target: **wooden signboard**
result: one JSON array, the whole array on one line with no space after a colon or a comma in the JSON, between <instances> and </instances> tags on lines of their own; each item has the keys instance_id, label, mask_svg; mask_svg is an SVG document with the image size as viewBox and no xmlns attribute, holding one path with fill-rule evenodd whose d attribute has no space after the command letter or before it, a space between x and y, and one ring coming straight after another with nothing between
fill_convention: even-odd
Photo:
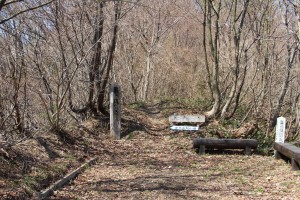
<instances>
[{"instance_id":1,"label":"wooden signboard","mask_svg":"<svg viewBox=\"0 0 300 200\"><path fill-rule=\"evenodd\" d=\"M203 115L178 115L174 114L174 115L169 116L169 121L172 125L170 128L172 130L176 130L181 131L179 130L188 131L198 131L199 129L199 125L193 126L190 125L190 123L195 124L205 122L205 116ZM173 122L174 123L181 123L180 125L173 125ZM189 124L187 125L182 125L182 123L187 123Z\"/></svg>"},{"instance_id":2,"label":"wooden signboard","mask_svg":"<svg viewBox=\"0 0 300 200\"><path fill-rule=\"evenodd\" d=\"M199 130L199 126L171 126L170 129L173 130L185 130L194 131L198 131Z\"/></svg>"},{"instance_id":3,"label":"wooden signboard","mask_svg":"<svg viewBox=\"0 0 300 200\"><path fill-rule=\"evenodd\" d=\"M205 122L205 116L203 115L171 115L169 118L169 122L174 123L184 123L182 122L189 123L198 123Z\"/></svg>"}]
</instances>

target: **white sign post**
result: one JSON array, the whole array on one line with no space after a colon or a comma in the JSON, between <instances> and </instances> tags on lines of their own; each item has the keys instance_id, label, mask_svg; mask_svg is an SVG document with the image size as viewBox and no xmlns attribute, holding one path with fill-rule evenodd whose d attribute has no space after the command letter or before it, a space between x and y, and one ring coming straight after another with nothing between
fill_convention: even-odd
<instances>
[{"instance_id":1,"label":"white sign post","mask_svg":"<svg viewBox=\"0 0 300 200\"><path fill-rule=\"evenodd\" d=\"M285 135L286 119L283 117L279 117L278 119L277 117L276 131L275 142L277 142L284 143L285 139ZM275 158L277 158L277 159L281 157L279 152L275 150L274 155L275 153Z\"/></svg>"},{"instance_id":2,"label":"white sign post","mask_svg":"<svg viewBox=\"0 0 300 200\"><path fill-rule=\"evenodd\" d=\"M279 142L284 143L285 139L285 135L286 119L283 117L279 117L278 119L277 117L276 132L275 142Z\"/></svg>"}]
</instances>

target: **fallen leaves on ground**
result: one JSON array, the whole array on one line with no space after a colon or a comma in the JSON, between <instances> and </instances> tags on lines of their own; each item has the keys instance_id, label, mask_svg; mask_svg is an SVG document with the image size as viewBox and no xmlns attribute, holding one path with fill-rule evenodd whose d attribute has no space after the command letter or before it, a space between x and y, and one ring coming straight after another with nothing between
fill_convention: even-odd
<instances>
[{"instance_id":1,"label":"fallen leaves on ground","mask_svg":"<svg viewBox=\"0 0 300 200\"><path fill-rule=\"evenodd\" d=\"M228 154L215 154L197 155L192 147L192 138L197 137L196 133L171 132L166 130L152 132L148 130L133 130L125 139L114 141L106 137L101 137L101 148L108 150L109 154L99 153L100 159L97 164L91 167L69 184L55 194L51 199L165 199L276 199L300 199L300 172L291 170L288 164L281 160L276 160L270 156L253 155L247 156L240 153ZM157 112L151 112L157 114L149 114L139 111L132 111L131 116L139 117L139 122L150 127L164 127L168 125L163 116Z\"/></svg>"}]
</instances>

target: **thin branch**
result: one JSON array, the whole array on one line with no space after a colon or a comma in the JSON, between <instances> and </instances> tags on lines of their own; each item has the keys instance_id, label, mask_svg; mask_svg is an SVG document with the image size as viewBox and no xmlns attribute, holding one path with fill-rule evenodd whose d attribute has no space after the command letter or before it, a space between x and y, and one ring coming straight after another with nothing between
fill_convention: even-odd
<instances>
[{"instance_id":1,"label":"thin branch","mask_svg":"<svg viewBox=\"0 0 300 200\"><path fill-rule=\"evenodd\" d=\"M0 3L0 12L2 9L5 5L6 0L1 0Z\"/></svg>"},{"instance_id":2,"label":"thin branch","mask_svg":"<svg viewBox=\"0 0 300 200\"><path fill-rule=\"evenodd\" d=\"M15 14L7 18L0 21L0 24L2 24L20 15L29 11L31 11L42 7L50 4L56 0L52 0L46 3L42 4L41 5L26 9ZM4 1L6 0L2 0ZM1 7L0 8L1 11ZM2 1L1 2L2 4ZM0 5L1 6L1 3Z\"/></svg>"},{"instance_id":3,"label":"thin branch","mask_svg":"<svg viewBox=\"0 0 300 200\"><path fill-rule=\"evenodd\" d=\"M23 1L25 0L13 0L15 1L8 2L3 5L3 7L7 6L11 4L16 3ZM5 2L6 0L3 1Z\"/></svg>"}]
</instances>

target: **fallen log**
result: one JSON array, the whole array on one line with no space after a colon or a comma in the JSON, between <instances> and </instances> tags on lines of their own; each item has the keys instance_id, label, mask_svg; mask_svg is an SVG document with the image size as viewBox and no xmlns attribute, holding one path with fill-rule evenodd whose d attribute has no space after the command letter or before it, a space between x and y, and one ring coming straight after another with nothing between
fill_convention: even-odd
<instances>
[{"instance_id":1,"label":"fallen log","mask_svg":"<svg viewBox=\"0 0 300 200\"><path fill-rule=\"evenodd\" d=\"M292 169L295 170L299 170L300 168L300 148L288 143L283 143L277 142L274 144L275 154L275 158L278 159L290 160L291 161Z\"/></svg>"},{"instance_id":2,"label":"fallen log","mask_svg":"<svg viewBox=\"0 0 300 200\"><path fill-rule=\"evenodd\" d=\"M232 136L230 137L239 138L244 138L254 133L258 130L258 126L256 122L255 121L251 121L245 124L241 127L233 130L231 133Z\"/></svg>"},{"instance_id":3,"label":"fallen log","mask_svg":"<svg viewBox=\"0 0 300 200\"><path fill-rule=\"evenodd\" d=\"M95 157L84 164L82 165L78 168L65 176L61 179L57 181L52 185L48 188L42 191L38 194L38 199L44 199L52 195L54 191L59 189L62 187L71 180L78 176L81 172L89 166L95 163L98 159L98 157Z\"/></svg>"},{"instance_id":4,"label":"fallen log","mask_svg":"<svg viewBox=\"0 0 300 200\"><path fill-rule=\"evenodd\" d=\"M244 149L246 154L248 155L251 154L251 149L253 149L257 148L258 144L257 140L253 139L225 139L205 138L195 138L193 141L193 147L197 149L199 149L199 154L204 154L206 149Z\"/></svg>"}]
</instances>

